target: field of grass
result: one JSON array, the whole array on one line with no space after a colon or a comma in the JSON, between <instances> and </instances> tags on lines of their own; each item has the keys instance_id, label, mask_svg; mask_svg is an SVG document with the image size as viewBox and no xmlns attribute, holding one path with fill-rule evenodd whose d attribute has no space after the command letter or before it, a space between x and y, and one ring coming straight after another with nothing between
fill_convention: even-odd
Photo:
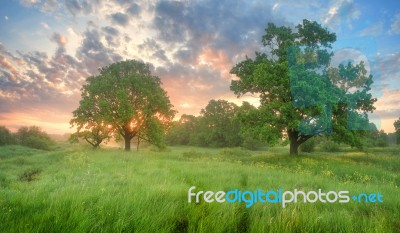
<instances>
[{"instance_id":1,"label":"field of grass","mask_svg":"<svg viewBox=\"0 0 400 233\"><path fill-rule=\"evenodd\" d=\"M127 153L119 149L103 149L96 151L86 148L66 145L54 151L47 152L18 146L0 147L0 232L358 232L400 232L400 147L391 147L382 149L372 148L365 152L346 150L336 153L316 152L293 157L287 155L288 148L272 148L267 151L251 152L234 149L211 149L180 147L172 147L162 153L147 149ZM196 186L196 190L227 191L233 189L265 190L274 189L292 190L297 189L305 191L322 189L328 191L348 190L351 194L380 192L383 196L384 203L359 203L352 201L348 203L289 203L284 209L280 204L256 203L248 209L244 203L188 203L188 189L192 186Z\"/></svg>"}]
</instances>

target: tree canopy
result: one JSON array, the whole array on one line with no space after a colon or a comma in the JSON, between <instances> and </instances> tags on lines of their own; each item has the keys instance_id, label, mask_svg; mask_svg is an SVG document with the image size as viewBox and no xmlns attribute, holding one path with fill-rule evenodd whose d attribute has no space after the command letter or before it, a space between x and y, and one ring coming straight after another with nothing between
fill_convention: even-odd
<instances>
[{"instance_id":1,"label":"tree canopy","mask_svg":"<svg viewBox=\"0 0 400 233\"><path fill-rule=\"evenodd\" d=\"M369 124L367 113L374 110L373 104L376 100L369 93L372 82L372 76L367 74L364 63L356 64L342 64L337 67L331 67L330 62L333 54L330 50L332 44L336 39L336 35L315 22L303 20L303 23L298 25L295 31L285 26L277 27L273 23L269 23L262 38L263 44L270 53L256 52L255 59L247 58L233 67L230 72L236 75L238 79L231 82L231 90L239 97L247 93L258 94L260 99L260 106L257 110L258 119L248 126L262 138L271 143L278 143L282 138L290 140L290 154L297 154L299 146L312 137L318 135L328 135L335 141L347 143L353 146L361 146L360 136Z\"/></svg>"},{"instance_id":2,"label":"tree canopy","mask_svg":"<svg viewBox=\"0 0 400 233\"><path fill-rule=\"evenodd\" d=\"M161 86L161 82L159 77L152 75L148 64L135 60L128 60L109 65L100 69L100 75L88 77L82 89L81 99L79 107L73 113L73 118L70 123L77 126L76 136L81 137L93 145L100 144L102 140L108 139L111 133L116 137L122 137L125 142L125 150L129 151L132 138L137 137L158 146L164 146L164 139L163 135L165 130L174 116L175 112L167 94Z\"/></svg>"},{"instance_id":3,"label":"tree canopy","mask_svg":"<svg viewBox=\"0 0 400 233\"><path fill-rule=\"evenodd\" d=\"M82 90L87 93L82 93L82 96L86 96L80 101L80 107L73 112L74 118L70 120L70 124L77 127L77 132L70 135L69 141L73 143L74 142L78 142L80 137L84 140L95 148L98 148L103 141L108 141L112 136L112 126L106 123L103 116L101 115L100 108L98 104L98 96L88 93L88 89L84 89Z\"/></svg>"},{"instance_id":4,"label":"tree canopy","mask_svg":"<svg viewBox=\"0 0 400 233\"><path fill-rule=\"evenodd\" d=\"M227 147L238 146L241 144L240 127L239 122L235 117L238 110L238 106L225 100L210 100L208 104L200 113L202 117L204 134L206 136L206 140L208 144L218 147Z\"/></svg>"},{"instance_id":5,"label":"tree canopy","mask_svg":"<svg viewBox=\"0 0 400 233\"><path fill-rule=\"evenodd\" d=\"M217 100L211 99L206 107L201 110L199 116L196 116L183 114L179 121L174 121L172 127L168 130L167 137L167 142L172 145L188 145L206 147L236 147L241 146L247 149L256 150L265 145L257 136L257 134L251 131L253 129L247 127L249 122L253 121L256 117L253 113L256 108L245 101L242 106L237 106L236 104L223 100ZM251 119L247 116L253 114Z\"/></svg>"},{"instance_id":6,"label":"tree canopy","mask_svg":"<svg viewBox=\"0 0 400 233\"><path fill-rule=\"evenodd\" d=\"M174 123L174 125L168 133L168 140L170 144L191 145L210 147L229 147L240 146L242 142L242 138L240 132L240 123L236 117L237 112L239 108L236 104L223 100L210 100L206 107L200 111L200 116L196 117L191 115L182 115L179 121Z\"/></svg>"}]
</instances>

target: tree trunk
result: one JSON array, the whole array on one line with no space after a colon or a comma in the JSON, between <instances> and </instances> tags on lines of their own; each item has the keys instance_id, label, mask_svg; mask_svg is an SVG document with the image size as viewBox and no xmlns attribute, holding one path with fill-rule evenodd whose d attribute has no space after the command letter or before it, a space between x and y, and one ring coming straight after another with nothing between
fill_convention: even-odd
<instances>
[{"instance_id":1,"label":"tree trunk","mask_svg":"<svg viewBox=\"0 0 400 233\"><path fill-rule=\"evenodd\" d=\"M137 151L139 151L140 137L139 133L137 136L138 137L137 142Z\"/></svg>"},{"instance_id":2,"label":"tree trunk","mask_svg":"<svg viewBox=\"0 0 400 233\"><path fill-rule=\"evenodd\" d=\"M293 156L298 154L298 150L299 146L314 136L312 135L300 135L298 131L294 130L289 130L287 131L290 142L290 155L294 155Z\"/></svg>"},{"instance_id":3,"label":"tree trunk","mask_svg":"<svg viewBox=\"0 0 400 233\"><path fill-rule=\"evenodd\" d=\"M288 135L290 143L290 155L297 155L298 153L298 148L300 144L298 141L298 132L294 130L288 130Z\"/></svg>"},{"instance_id":4,"label":"tree trunk","mask_svg":"<svg viewBox=\"0 0 400 233\"><path fill-rule=\"evenodd\" d=\"M296 141L298 140L290 140L290 155L297 155L298 153L298 148L300 144Z\"/></svg>"},{"instance_id":5,"label":"tree trunk","mask_svg":"<svg viewBox=\"0 0 400 233\"><path fill-rule=\"evenodd\" d=\"M125 144L125 151L130 151L131 145L131 139L130 135L126 134L125 138L124 136Z\"/></svg>"}]
</instances>

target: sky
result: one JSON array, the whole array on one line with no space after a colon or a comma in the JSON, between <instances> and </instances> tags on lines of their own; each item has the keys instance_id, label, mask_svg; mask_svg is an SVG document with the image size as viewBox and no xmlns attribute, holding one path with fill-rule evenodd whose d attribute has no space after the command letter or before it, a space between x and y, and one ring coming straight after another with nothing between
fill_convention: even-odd
<instances>
[{"instance_id":1,"label":"sky","mask_svg":"<svg viewBox=\"0 0 400 233\"><path fill-rule=\"evenodd\" d=\"M316 21L338 35L333 48L335 53L334 62L339 64L343 61L365 61L369 72L374 76L373 95L377 98L376 109L370 118L379 128L389 132L394 132L393 122L400 117L400 3L396 1L349 1L285 0L279 1L259 0L223 0L141 1L119 0L112 1L94 0L9 0L1 2L0 16L0 124L14 131L22 126L37 125L49 133L58 134L72 132L69 123L73 112L79 105L81 87L87 77L98 74L99 68L121 60L136 59L151 63L152 72L160 78L178 114L198 114L211 99L223 99L240 104L243 100L258 104L257 96L246 95L239 99L229 90L231 80L235 78L229 72L233 66L247 57L254 57L256 51L262 51L261 37L268 22L293 28L305 19Z\"/></svg>"}]
</instances>

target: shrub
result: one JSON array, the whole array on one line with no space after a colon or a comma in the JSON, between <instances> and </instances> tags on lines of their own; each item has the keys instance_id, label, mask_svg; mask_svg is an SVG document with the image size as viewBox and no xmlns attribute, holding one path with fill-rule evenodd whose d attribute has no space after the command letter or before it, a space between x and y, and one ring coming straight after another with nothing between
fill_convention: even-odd
<instances>
[{"instance_id":1,"label":"shrub","mask_svg":"<svg viewBox=\"0 0 400 233\"><path fill-rule=\"evenodd\" d=\"M260 141L251 137L244 137L243 142L242 144L243 148L250 150L256 150L260 149L263 145L264 144Z\"/></svg>"},{"instance_id":2,"label":"shrub","mask_svg":"<svg viewBox=\"0 0 400 233\"><path fill-rule=\"evenodd\" d=\"M332 141L326 141L321 144L321 148L323 151L330 152L338 152L340 151L340 147L339 144L336 143Z\"/></svg>"},{"instance_id":3,"label":"shrub","mask_svg":"<svg viewBox=\"0 0 400 233\"><path fill-rule=\"evenodd\" d=\"M387 147L388 146L388 142L386 140L382 139L378 139L375 144L376 146L381 147Z\"/></svg>"},{"instance_id":4,"label":"shrub","mask_svg":"<svg viewBox=\"0 0 400 233\"><path fill-rule=\"evenodd\" d=\"M300 151L304 152L308 152L309 153L314 151L317 143L316 142L312 137L311 139L307 140L307 141L300 145Z\"/></svg>"},{"instance_id":5,"label":"shrub","mask_svg":"<svg viewBox=\"0 0 400 233\"><path fill-rule=\"evenodd\" d=\"M8 145L16 143L13 136L7 128L3 126L0 126L0 146L4 145Z\"/></svg>"},{"instance_id":6,"label":"shrub","mask_svg":"<svg viewBox=\"0 0 400 233\"><path fill-rule=\"evenodd\" d=\"M37 149L47 150L51 150L55 143L49 136L38 127L36 126L32 126L30 127L21 127L16 134L16 137L19 144L25 146Z\"/></svg>"},{"instance_id":7,"label":"shrub","mask_svg":"<svg viewBox=\"0 0 400 233\"><path fill-rule=\"evenodd\" d=\"M29 135L25 140L23 143L23 145L33 148L45 150L50 150L53 145L53 143L50 138L43 137L35 135Z\"/></svg>"}]
</instances>

